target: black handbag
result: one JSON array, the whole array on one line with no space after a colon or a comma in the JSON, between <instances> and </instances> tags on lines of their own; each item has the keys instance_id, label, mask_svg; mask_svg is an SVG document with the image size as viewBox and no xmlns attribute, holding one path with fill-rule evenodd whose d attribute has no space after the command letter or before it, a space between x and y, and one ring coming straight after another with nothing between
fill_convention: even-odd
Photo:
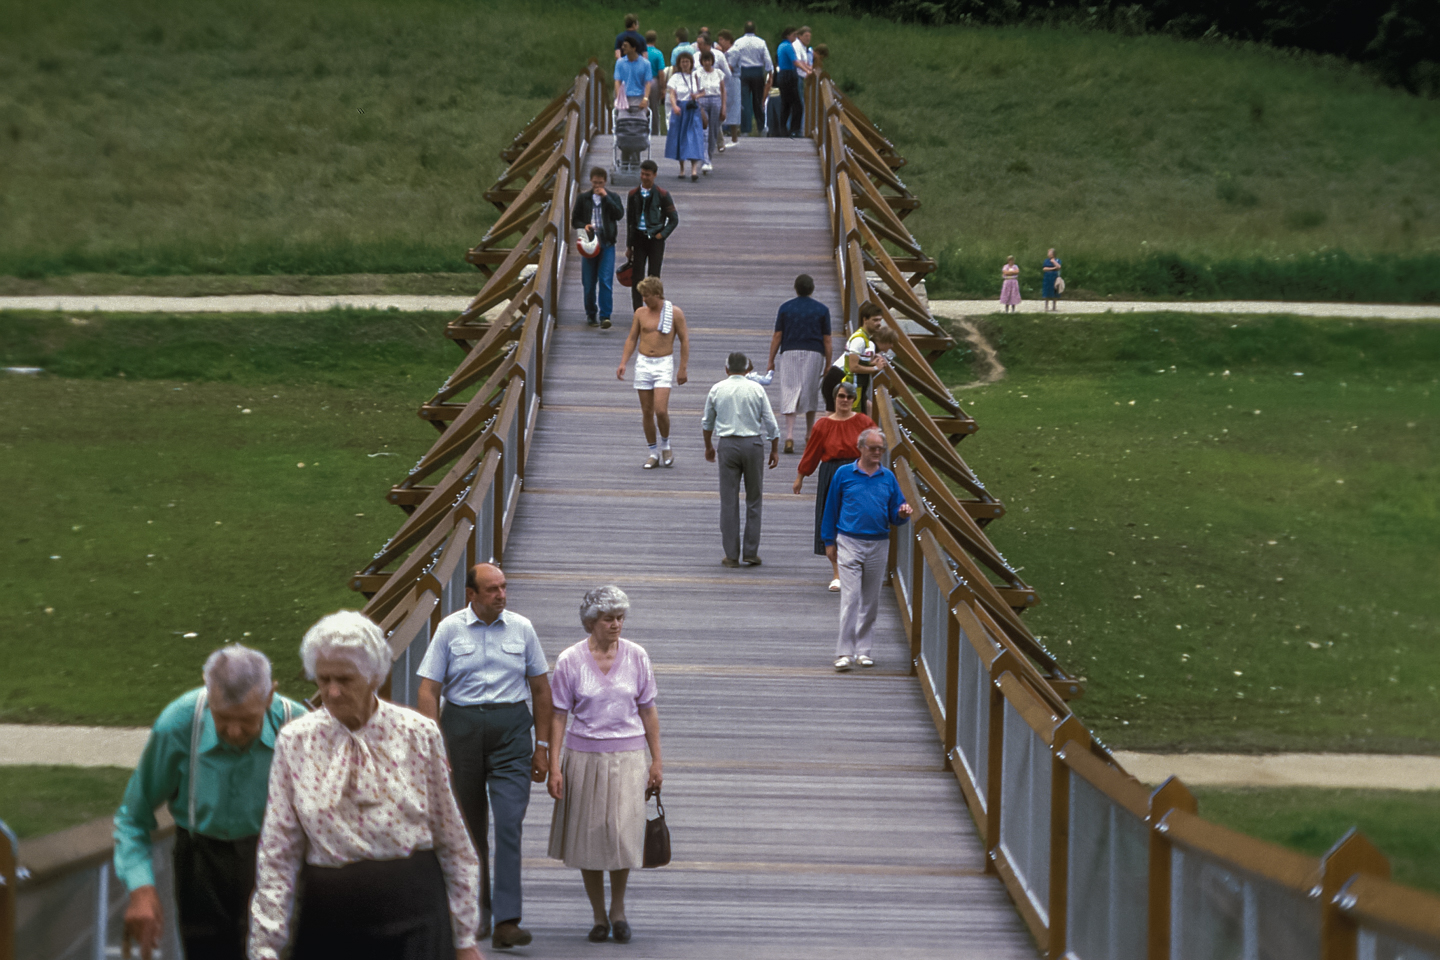
<instances>
[{"instance_id":1,"label":"black handbag","mask_svg":"<svg viewBox=\"0 0 1440 960\"><path fill-rule=\"evenodd\" d=\"M647 819L644 845L643 868L657 868L667 865L671 860L671 849L670 836L665 817L663 805L660 799L660 790L656 787L655 794L657 806L657 818Z\"/></svg>"}]
</instances>

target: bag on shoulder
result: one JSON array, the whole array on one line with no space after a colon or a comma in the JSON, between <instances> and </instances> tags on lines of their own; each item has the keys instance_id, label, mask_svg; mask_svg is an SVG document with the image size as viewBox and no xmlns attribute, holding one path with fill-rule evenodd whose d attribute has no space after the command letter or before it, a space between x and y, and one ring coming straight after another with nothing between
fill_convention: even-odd
<instances>
[{"instance_id":1,"label":"bag on shoulder","mask_svg":"<svg viewBox=\"0 0 1440 960\"><path fill-rule=\"evenodd\" d=\"M667 865L671 860L671 842L659 789L655 791L657 807L657 818L647 819L644 844L643 868L657 868Z\"/></svg>"}]
</instances>

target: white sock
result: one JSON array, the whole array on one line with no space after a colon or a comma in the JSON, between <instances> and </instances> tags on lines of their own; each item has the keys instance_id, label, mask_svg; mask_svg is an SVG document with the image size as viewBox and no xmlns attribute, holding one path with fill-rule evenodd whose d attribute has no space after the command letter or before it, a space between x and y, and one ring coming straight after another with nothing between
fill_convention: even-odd
<instances>
[{"instance_id":1,"label":"white sock","mask_svg":"<svg viewBox=\"0 0 1440 960\"><path fill-rule=\"evenodd\" d=\"M663 435L660 439L660 448L663 450L670 450L671 448L670 441L668 437L663 437Z\"/></svg>"},{"instance_id":2,"label":"white sock","mask_svg":"<svg viewBox=\"0 0 1440 960\"><path fill-rule=\"evenodd\" d=\"M653 457L657 452L657 444L648 444L648 450Z\"/></svg>"}]
</instances>

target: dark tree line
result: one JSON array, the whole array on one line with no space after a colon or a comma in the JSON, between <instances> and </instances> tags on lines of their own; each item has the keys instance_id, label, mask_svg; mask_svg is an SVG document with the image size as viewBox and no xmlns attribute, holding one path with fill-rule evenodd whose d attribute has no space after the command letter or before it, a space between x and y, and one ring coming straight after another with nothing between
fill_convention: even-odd
<instances>
[{"instance_id":1,"label":"dark tree line","mask_svg":"<svg viewBox=\"0 0 1440 960\"><path fill-rule=\"evenodd\" d=\"M1440 94L1440 0L1142 0L1134 3L1075 0L817 0L809 8L869 14L904 21L931 23L970 23L994 25L1025 23L1071 23L1128 33L1162 32L1189 38L1223 38L1252 41L1283 48L1296 48L1372 64L1387 82L1415 93Z\"/></svg>"}]
</instances>

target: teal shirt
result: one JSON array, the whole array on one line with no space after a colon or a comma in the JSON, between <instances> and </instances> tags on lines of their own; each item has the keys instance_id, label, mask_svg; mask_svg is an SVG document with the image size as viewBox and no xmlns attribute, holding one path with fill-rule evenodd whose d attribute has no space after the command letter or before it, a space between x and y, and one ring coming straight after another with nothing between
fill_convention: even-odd
<instances>
[{"instance_id":1,"label":"teal shirt","mask_svg":"<svg viewBox=\"0 0 1440 960\"><path fill-rule=\"evenodd\" d=\"M115 816L114 870L130 891L154 883L150 837L157 825L154 810L165 802L178 826L216 839L237 839L259 835L262 827L276 733L284 724L285 698L275 694L260 735L243 753L219 738L209 709L205 711L199 744L199 769L203 774L196 783L196 824L189 823L190 755L193 720L200 687L169 703L157 720ZM292 720L305 714L306 708L290 700Z\"/></svg>"}]
</instances>

